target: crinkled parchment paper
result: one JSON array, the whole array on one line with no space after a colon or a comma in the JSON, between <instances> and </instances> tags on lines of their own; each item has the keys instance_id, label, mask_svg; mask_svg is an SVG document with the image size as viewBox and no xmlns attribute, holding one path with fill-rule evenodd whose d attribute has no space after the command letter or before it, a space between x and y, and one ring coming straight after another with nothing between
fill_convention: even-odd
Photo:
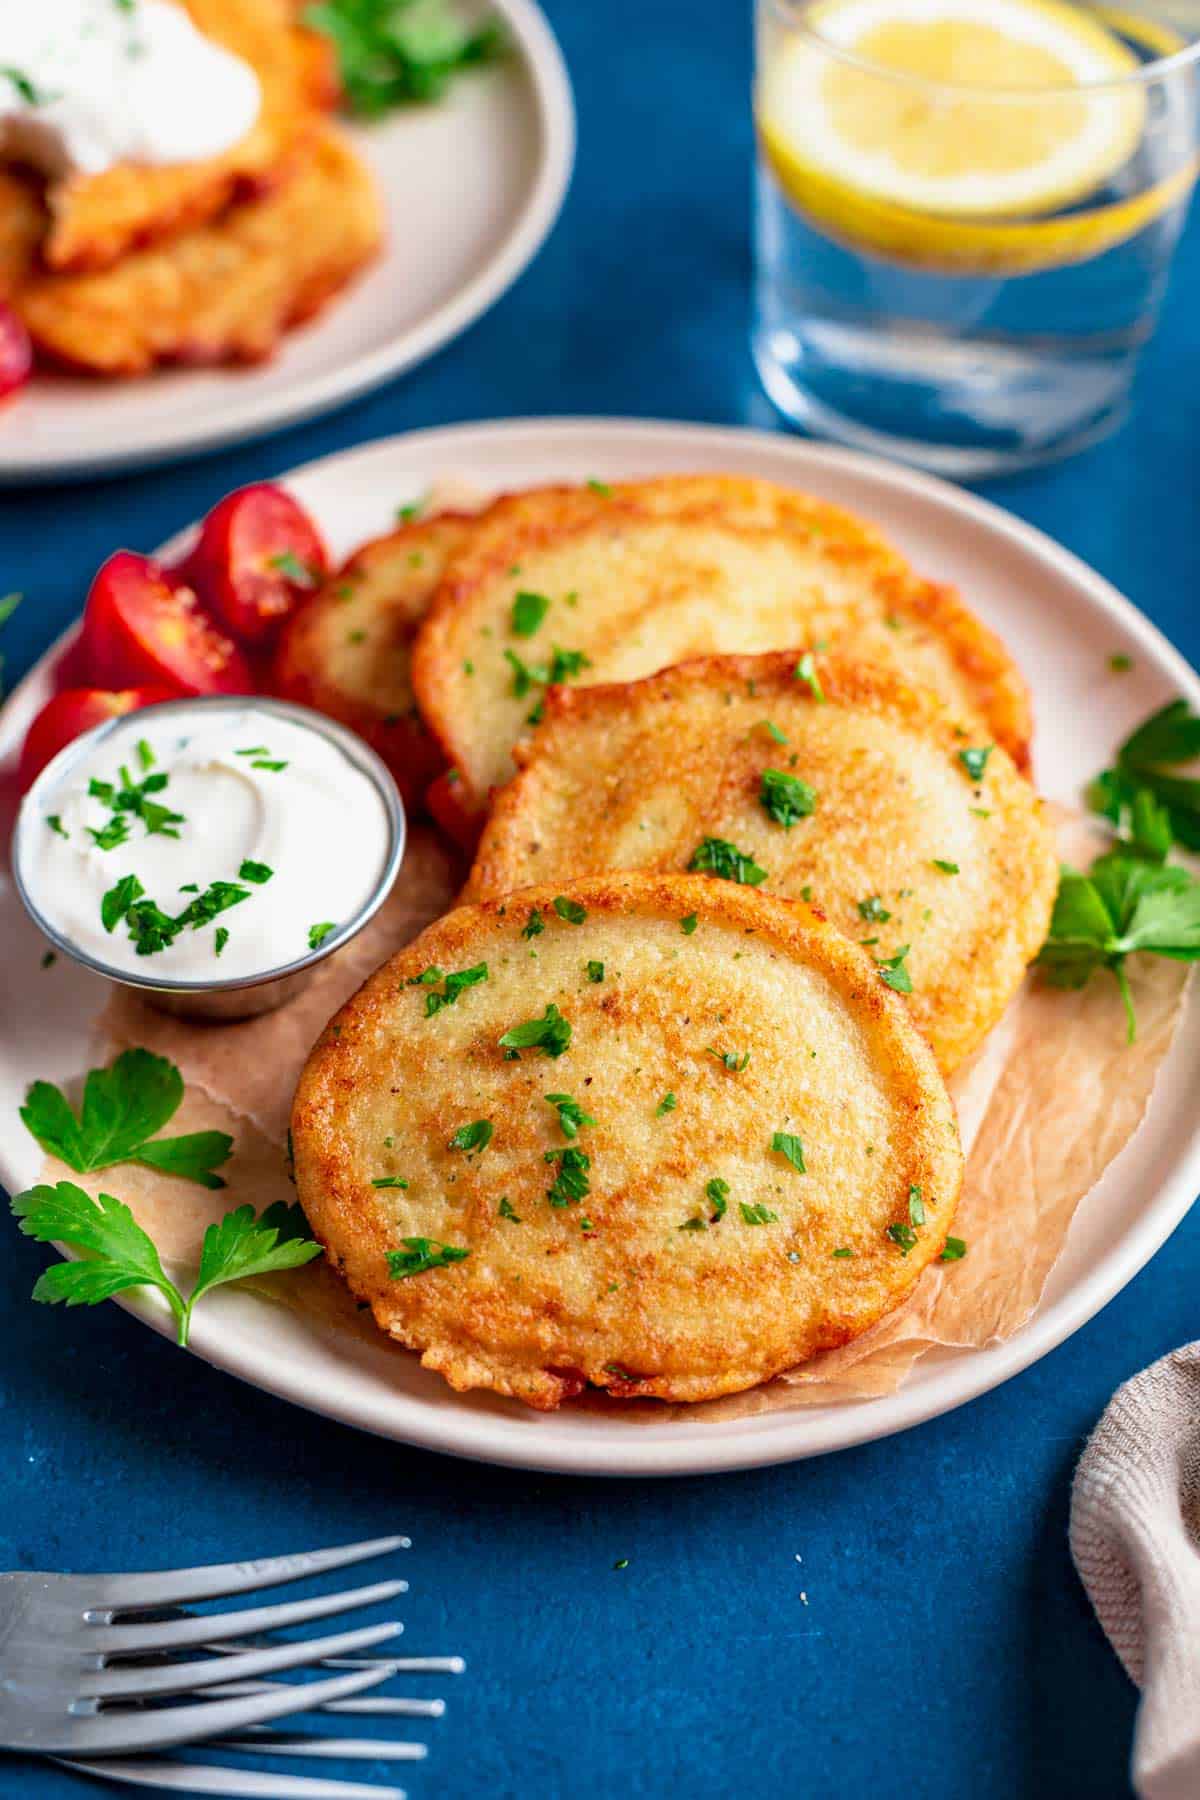
<instances>
[{"instance_id":1,"label":"crinkled parchment paper","mask_svg":"<svg viewBox=\"0 0 1200 1800\"><path fill-rule=\"evenodd\" d=\"M1113 980L1098 977L1074 994L1028 981L979 1055L951 1082L969 1155L963 1192L953 1231L968 1244L964 1259L928 1268L908 1302L857 1342L821 1356L752 1392L673 1411L677 1416L727 1418L781 1408L878 1397L896 1391L920 1355L934 1346L984 1346L1011 1336L1031 1315L1063 1246L1076 1208L1140 1124L1181 1013L1188 967L1165 959L1134 958L1129 970L1139 1024L1137 1043L1126 1045L1124 1013ZM172 1260L194 1262L203 1226L227 1208L248 1199L258 1207L289 1194L282 1153L292 1090L309 1046L327 1019L377 964L451 904L462 873L452 856L428 830L417 828L394 895L359 939L323 967L311 988L284 1011L235 1025L189 1025L148 1009L129 990L119 990L98 1023L99 1056L136 1043L169 1057L180 1066L189 1092L176 1129L223 1126L237 1138L227 1191L216 1196L146 1169L121 1169L120 1192ZM321 1323L384 1341L322 1264L264 1290L320 1315ZM1092 834L1077 823L1062 826L1059 843L1067 860L1084 863L1097 847ZM631 1417L646 1416L647 1402L619 1407Z\"/></svg>"}]
</instances>

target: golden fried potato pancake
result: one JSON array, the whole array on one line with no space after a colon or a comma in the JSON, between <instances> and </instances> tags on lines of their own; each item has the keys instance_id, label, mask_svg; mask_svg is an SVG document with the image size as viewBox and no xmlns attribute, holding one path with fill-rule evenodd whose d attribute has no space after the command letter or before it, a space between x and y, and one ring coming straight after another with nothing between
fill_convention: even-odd
<instances>
[{"instance_id":1,"label":"golden fried potato pancake","mask_svg":"<svg viewBox=\"0 0 1200 1800\"><path fill-rule=\"evenodd\" d=\"M459 546L471 522L468 515L450 513L414 522L360 548L337 574L300 606L284 628L273 661L269 682L274 692L338 719L368 741L389 765L410 809L422 806L427 788L444 764L438 747L416 709L410 677L411 643L449 556Z\"/></svg>"},{"instance_id":2,"label":"golden fried potato pancake","mask_svg":"<svg viewBox=\"0 0 1200 1800\"><path fill-rule=\"evenodd\" d=\"M693 656L828 646L883 665L940 692L972 732L1003 744L1021 768L1027 767L1030 720L1025 684L998 639L970 614L950 589L919 580L878 533L848 512L768 482L729 476L666 477L617 485L535 490L499 499L485 514L450 567L415 646L413 676L418 702L478 811L512 772L511 746L524 732L548 677L580 684L632 679ZM522 592L550 603L527 636L520 608Z\"/></svg>"},{"instance_id":3,"label":"golden fried potato pancake","mask_svg":"<svg viewBox=\"0 0 1200 1800\"><path fill-rule=\"evenodd\" d=\"M831 657L814 657L807 680L797 679L795 653L697 660L634 683L550 691L544 721L517 753L522 772L497 796L469 881L466 897L477 898L612 869L687 870L712 838L734 846L764 872L763 890L811 901L837 927L886 961L908 946L900 981L911 980L910 1011L947 1074L973 1050L1002 1013L1046 935L1057 884L1055 843L1035 792L999 747L987 754L982 775L974 780L960 755L983 747L963 735L932 692L909 687L884 670Z\"/></svg>"},{"instance_id":4,"label":"golden fried potato pancake","mask_svg":"<svg viewBox=\"0 0 1200 1800\"><path fill-rule=\"evenodd\" d=\"M110 270L84 275L34 275L13 297L39 353L82 371L107 376L134 376L163 363L251 362L269 357L287 328L313 314L376 252L382 237L381 206L371 176L341 136L327 125L305 152L293 178L258 201L239 204L214 221L153 248L131 254Z\"/></svg>"},{"instance_id":5,"label":"golden fried potato pancake","mask_svg":"<svg viewBox=\"0 0 1200 1800\"><path fill-rule=\"evenodd\" d=\"M459 1389L483 1387L550 1409L588 1383L622 1394L692 1402L747 1388L861 1333L900 1302L944 1245L959 1193L962 1159L952 1107L928 1047L865 953L806 908L721 881L627 874L535 889L446 915L376 973L325 1029L301 1077L291 1120L299 1198L331 1261L383 1328Z\"/></svg>"},{"instance_id":6,"label":"golden fried potato pancake","mask_svg":"<svg viewBox=\"0 0 1200 1800\"><path fill-rule=\"evenodd\" d=\"M288 161L317 128L320 109L333 105L337 92L328 40L295 27L296 10L290 0L181 0L198 30L247 62L257 74L262 94L260 114L248 134L219 156L188 163L154 167L122 164L95 175L77 175L48 185L49 224L41 253L51 269L78 271L107 268L130 250L209 220L236 196L263 191L281 177Z\"/></svg>"}]
</instances>

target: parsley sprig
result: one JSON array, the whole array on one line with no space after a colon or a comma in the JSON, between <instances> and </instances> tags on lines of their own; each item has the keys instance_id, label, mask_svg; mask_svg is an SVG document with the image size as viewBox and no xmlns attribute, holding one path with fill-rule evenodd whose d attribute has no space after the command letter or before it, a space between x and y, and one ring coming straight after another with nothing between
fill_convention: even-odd
<instances>
[{"instance_id":1,"label":"parsley sprig","mask_svg":"<svg viewBox=\"0 0 1200 1800\"><path fill-rule=\"evenodd\" d=\"M43 1272L33 1289L33 1299L50 1304L93 1305L135 1287L152 1286L164 1296L175 1319L179 1346L188 1344L192 1314L199 1299L219 1285L271 1272L299 1267L321 1254L321 1246L308 1237L308 1227L299 1207L277 1202L257 1218L251 1205L240 1206L206 1229L195 1283L187 1298L165 1272L157 1248L123 1201L105 1193L94 1199L74 1183L63 1180L52 1186L43 1183L15 1196L10 1204L23 1232L41 1242L66 1243L86 1254L79 1261L55 1263Z\"/></svg>"},{"instance_id":2,"label":"parsley sprig","mask_svg":"<svg viewBox=\"0 0 1200 1800\"><path fill-rule=\"evenodd\" d=\"M343 89L349 111L362 118L376 118L401 105L437 101L458 72L495 60L505 49L505 37L497 22L467 23L441 0L323 0L305 9L304 22L331 38L338 55Z\"/></svg>"},{"instance_id":3,"label":"parsley sprig","mask_svg":"<svg viewBox=\"0 0 1200 1800\"><path fill-rule=\"evenodd\" d=\"M1169 772L1200 757L1200 717L1181 698L1165 706L1143 722L1119 747L1113 766L1102 772L1090 786L1088 797L1092 808L1119 828L1127 822L1135 829L1140 811L1144 830L1152 802L1159 813L1158 839L1161 843L1163 814L1172 838L1187 849L1200 851L1200 779Z\"/></svg>"},{"instance_id":4,"label":"parsley sprig","mask_svg":"<svg viewBox=\"0 0 1200 1800\"><path fill-rule=\"evenodd\" d=\"M226 1185L215 1171L230 1155L233 1140L228 1134L212 1129L169 1138L156 1137L180 1106L185 1088L177 1066L139 1047L122 1052L108 1068L92 1069L86 1077L80 1113L76 1114L62 1091L47 1080L31 1084L19 1116L43 1149L82 1174L135 1162L216 1190Z\"/></svg>"}]
</instances>

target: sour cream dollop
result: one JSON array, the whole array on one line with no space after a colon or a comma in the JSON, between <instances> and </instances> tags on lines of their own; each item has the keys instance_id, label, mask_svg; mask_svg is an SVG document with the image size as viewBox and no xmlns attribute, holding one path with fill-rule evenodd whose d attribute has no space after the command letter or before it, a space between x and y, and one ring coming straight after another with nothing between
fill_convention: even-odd
<instances>
[{"instance_id":1,"label":"sour cream dollop","mask_svg":"<svg viewBox=\"0 0 1200 1800\"><path fill-rule=\"evenodd\" d=\"M251 66L197 30L186 11L171 0L0 0L0 153L29 162L51 176L99 173L119 163L160 165L200 160L226 151L252 128L261 107L260 84Z\"/></svg>"},{"instance_id":2,"label":"sour cream dollop","mask_svg":"<svg viewBox=\"0 0 1200 1800\"><path fill-rule=\"evenodd\" d=\"M213 981L267 973L299 961L352 919L378 888L392 844L387 808L376 784L325 735L256 706L235 704L132 713L55 782L38 782L25 800L18 829L18 867L31 904L63 940L105 965L147 980Z\"/></svg>"}]
</instances>

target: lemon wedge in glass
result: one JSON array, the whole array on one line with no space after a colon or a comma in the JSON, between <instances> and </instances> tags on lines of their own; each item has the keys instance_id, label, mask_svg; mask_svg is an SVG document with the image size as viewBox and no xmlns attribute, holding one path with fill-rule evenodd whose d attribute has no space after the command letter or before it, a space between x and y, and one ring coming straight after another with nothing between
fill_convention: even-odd
<instances>
[{"instance_id":1,"label":"lemon wedge in glass","mask_svg":"<svg viewBox=\"0 0 1200 1800\"><path fill-rule=\"evenodd\" d=\"M1099 15L1053 0L880 0L824 0L805 13L805 29L784 32L766 49L755 110L764 153L790 201L832 235L920 265L1000 274L1028 271L1091 256L1126 238L1186 189L1195 173L1190 165L1149 189L1054 218L1100 191L1134 155L1144 134L1146 105L1136 52Z\"/></svg>"}]
</instances>

